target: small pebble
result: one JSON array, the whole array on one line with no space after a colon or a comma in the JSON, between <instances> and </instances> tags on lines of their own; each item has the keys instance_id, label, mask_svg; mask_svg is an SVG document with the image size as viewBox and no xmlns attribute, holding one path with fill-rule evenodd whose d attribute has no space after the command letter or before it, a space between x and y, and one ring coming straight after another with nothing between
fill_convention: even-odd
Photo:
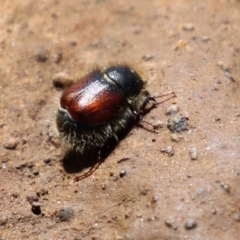
<instances>
[{"instance_id":1,"label":"small pebble","mask_svg":"<svg viewBox=\"0 0 240 240\"><path fill-rule=\"evenodd\" d=\"M77 46L77 42L75 41L71 41L70 44L72 47L76 47Z\"/></svg>"},{"instance_id":2,"label":"small pebble","mask_svg":"<svg viewBox=\"0 0 240 240\"><path fill-rule=\"evenodd\" d=\"M67 88L71 85L72 85L74 81L73 82L73 78L70 77L67 73L63 72L59 72L57 73L52 77L52 81L55 88L58 89L63 89Z\"/></svg>"},{"instance_id":3,"label":"small pebble","mask_svg":"<svg viewBox=\"0 0 240 240\"><path fill-rule=\"evenodd\" d=\"M202 42L207 43L205 42L210 42L211 40L212 39L208 36L203 36L201 39Z\"/></svg>"},{"instance_id":4,"label":"small pebble","mask_svg":"<svg viewBox=\"0 0 240 240\"><path fill-rule=\"evenodd\" d=\"M234 213L233 215L233 219L238 222L240 222L240 214L238 213Z\"/></svg>"},{"instance_id":5,"label":"small pebble","mask_svg":"<svg viewBox=\"0 0 240 240\"><path fill-rule=\"evenodd\" d=\"M7 163L2 163L2 169L7 169L8 166Z\"/></svg>"},{"instance_id":6,"label":"small pebble","mask_svg":"<svg viewBox=\"0 0 240 240\"><path fill-rule=\"evenodd\" d=\"M55 57L54 62L57 64L59 64L62 60L63 55L62 52L58 52Z\"/></svg>"},{"instance_id":7,"label":"small pebble","mask_svg":"<svg viewBox=\"0 0 240 240\"><path fill-rule=\"evenodd\" d=\"M50 164L51 163L51 159L49 158L45 159L44 160L45 165L46 164Z\"/></svg>"},{"instance_id":8,"label":"small pebble","mask_svg":"<svg viewBox=\"0 0 240 240\"><path fill-rule=\"evenodd\" d=\"M177 226L174 219L172 218L168 218L170 219L165 220L165 225L169 228L173 228L171 229L177 230L178 227Z\"/></svg>"},{"instance_id":9,"label":"small pebble","mask_svg":"<svg viewBox=\"0 0 240 240\"><path fill-rule=\"evenodd\" d=\"M26 139L22 139L21 142L22 145L24 145L28 142L27 141Z\"/></svg>"},{"instance_id":10,"label":"small pebble","mask_svg":"<svg viewBox=\"0 0 240 240\"><path fill-rule=\"evenodd\" d=\"M39 199L37 195L33 194L27 196L27 201L30 203L34 202L38 202Z\"/></svg>"},{"instance_id":11,"label":"small pebble","mask_svg":"<svg viewBox=\"0 0 240 240\"><path fill-rule=\"evenodd\" d=\"M172 134L171 137L171 141L175 142L179 142L181 139L181 137L176 134Z\"/></svg>"},{"instance_id":12,"label":"small pebble","mask_svg":"<svg viewBox=\"0 0 240 240\"><path fill-rule=\"evenodd\" d=\"M32 162L31 162L27 164L27 166L30 170L31 169L36 165Z\"/></svg>"},{"instance_id":13,"label":"small pebble","mask_svg":"<svg viewBox=\"0 0 240 240\"><path fill-rule=\"evenodd\" d=\"M230 187L228 184L221 182L219 183L222 188L223 189L228 193L230 193L231 188Z\"/></svg>"},{"instance_id":14,"label":"small pebble","mask_svg":"<svg viewBox=\"0 0 240 240\"><path fill-rule=\"evenodd\" d=\"M226 77L233 82L234 82L236 81L234 77L232 76L230 67L225 64L224 62L220 61L219 62L218 60L217 65L221 70L223 70Z\"/></svg>"},{"instance_id":15,"label":"small pebble","mask_svg":"<svg viewBox=\"0 0 240 240\"><path fill-rule=\"evenodd\" d=\"M48 194L48 191L44 189L39 190L41 191L37 191L37 193L36 193L38 197L40 197Z\"/></svg>"},{"instance_id":16,"label":"small pebble","mask_svg":"<svg viewBox=\"0 0 240 240\"><path fill-rule=\"evenodd\" d=\"M14 198L18 198L19 197L19 193L15 193L17 192L11 194Z\"/></svg>"},{"instance_id":17,"label":"small pebble","mask_svg":"<svg viewBox=\"0 0 240 240\"><path fill-rule=\"evenodd\" d=\"M31 206L34 208L40 208L40 203L35 201L31 203Z\"/></svg>"},{"instance_id":18,"label":"small pebble","mask_svg":"<svg viewBox=\"0 0 240 240\"><path fill-rule=\"evenodd\" d=\"M119 174L119 175L122 179L125 175L126 177L126 172L127 174L126 170L121 170Z\"/></svg>"},{"instance_id":19,"label":"small pebble","mask_svg":"<svg viewBox=\"0 0 240 240\"><path fill-rule=\"evenodd\" d=\"M213 215L217 214L217 209L213 209L212 212Z\"/></svg>"},{"instance_id":20,"label":"small pebble","mask_svg":"<svg viewBox=\"0 0 240 240\"><path fill-rule=\"evenodd\" d=\"M180 50L186 48L188 46L188 42L182 39L180 39L176 44L174 47L174 50Z\"/></svg>"},{"instance_id":21,"label":"small pebble","mask_svg":"<svg viewBox=\"0 0 240 240\"><path fill-rule=\"evenodd\" d=\"M18 165L17 164L16 169L23 171L22 170L28 166L28 164L26 163L22 163Z\"/></svg>"},{"instance_id":22,"label":"small pebble","mask_svg":"<svg viewBox=\"0 0 240 240\"><path fill-rule=\"evenodd\" d=\"M33 173L34 177L35 176L39 175L39 171L38 170L34 170Z\"/></svg>"},{"instance_id":23,"label":"small pebble","mask_svg":"<svg viewBox=\"0 0 240 240\"><path fill-rule=\"evenodd\" d=\"M154 203L155 203L159 200L159 196L155 196L153 197L151 202Z\"/></svg>"},{"instance_id":24,"label":"small pebble","mask_svg":"<svg viewBox=\"0 0 240 240\"><path fill-rule=\"evenodd\" d=\"M179 110L180 109L178 105L175 104L171 106L166 110L166 115L169 115L176 114Z\"/></svg>"},{"instance_id":25,"label":"small pebble","mask_svg":"<svg viewBox=\"0 0 240 240\"><path fill-rule=\"evenodd\" d=\"M190 146L189 149L189 153L192 161L193 160L197 160L198 158L198 152L196 147L194 146Z\"/></svg>"},{"instance_id":26,"label":"small pebble","mask_svg":"<svg viewBox=\"0 0 240 240\"><path fill-rule=\"evenodd\" d=\"M150 190L151 189L145 188L147 189L142 189L140 192L141 195L146 196Z\"/></svg>"},{"instance_id":27,"label":"small pebble","mask_svg":"<svg viewBox=\"0 0 240 240\"><path fill-rule=\"evenodd\" d=\"M180 132L184 131L188 129L188 118L186 117L179 116L176 116L172 117L168 120L167 125L168 129L172 132Z\"/></svg>"},{"instance_id":28,"label":"small pebble","mask_svg":"<svg viewBox=\"0 0 240 240\"><path fill-rule=\"evenodd\" d=\"M224 73L227 78L233 82L237 81L234 79L236 78L234 78L229 70L227 72L227 69Z\"/></svg>"},{"instance_id":29,"label":"small pebble","mask_svg":"<svg viewBox=\"0 0 240 240\"><path fill-rule=\"evenodd\" d=\"M0 128L3 128L6 124L1 118L0 121Z\"/></svg>"},{"instance_id":30,"label":"small pebble","mask_svg":"<svg viewBox=\"0 0 240 240\"><path fill-rule=\"evenodd\" d=\"M147 220L148 222L153 221L157 220L156 219L155 216L150 216L152 217L148 217Z\"/></svg>"},{"instance_id":31,"label":"small pebble","mask_svg":"<svg viewBox=\"0 0 240 240\"><path fill-rule=\"evenodd\" d=\"M222 61L218 61L216 64L220 69L225 71L229 71L229 67Z\"/></svg>"},{"instance_id":32,"label":"small pebble","mask_svg":"<svg viewBox=\"0 0 240 240\"><path fill-rule=\"evenodd\" d=\"M48 60L49 56L49 51L43 47L41 47L38 49L37 50L35 54L35 57L38 62L44 62Z\"/></svg>"},{"instance_id":33,"label":"small pebble","mask_svg":"<svg viewBox=\"0 0 240 240\"><path fill-rule=\"evenodd\" d=\"M7 224L8 220L9 219L4 218L2 219L0 219L0 226L5 226Z\"/></svg>"},{"instance_id":34,"label":"small pebble","mask_svg":"<svg viewBox=\"0 0 240 240\"><path fill-rule=\"evenodd\" d=\"M132 208L128 208L127 210L126 208L125 214L125 218L129 218L132 214L134 211Z\"/></svg>"},{"instance_id":35,"label":"small pebble","mask_svg":"<svg viewBox=\"0 0 240 240\"><path fill-rule=\"evenodd\" d=\"M10 138L4 143L4 147L7 149L12 150L16 149L17 145L19 144L19 140L16 138L10 137L12 138Z\"/></svg>"},{"instance_id":36,"label":"small pebble","mask_svg":"<svg viewBox=\"0 0 240 240\"><path fill-rule=\"evenodd\" d=\"M173 156L174 155L174 151L173 146L168 146L168 147L161 149L162 154L163 153L167 153L169 157L170 156Z\"/></svg>"},{"instance_id":37,"label":"small pebble","mask_svg":"<svg viewBox=\"0 0 240 240\"><path fill-rule=\"evenodd\" d=\"M40 215L41 213L41 206L39 202L35 201L31 203L32 208L32 212L36 215Z\"/></svg>"},{"instance_id":38,"label":"small pebble","mask_svg":"<svg viewBox=\"0 0 240 240\"><path fill-rule=\"evenodd\" d=\"M197 224L196 220L192 219L190 219L186 221L185 225L185 229L189 230L194 229L197 225Z\"/></svg>"},{"instance_id":39,"label":"small pebble","mask_svg":"<svg viewBox=\"0 0 240 240\"><path fill-rule=\"evenodd\" d=\"M155 56L153 55L155 54L151 54L149 55L145 55L141 58L145 61L149 61L153 60Z\"/></svg>"},{"instance_id":40,"label":"small pebble","mask_svg":"<svg viewBox=\"0 0 240 240\"><path fill-rule=\"evenodd\" d=\"M157 121L153 123L153 127L155 130L163 127L164 123L163 121L159 120L157 120Z\"/></svg>"},{"instance_id":41,"label":"small pebble","mask_svg":"<svg viewBox=\"0 0 240 240\"><path fill-rule=\"evenodd\" d=\"M185 31L194 31L195 29L194 25L191 23L186 23L182 25L182 30Z\"/></svg>"},{"instance_id":42,"label":"small pebble","mask_svg":"<svg viewBox=\"0 0 240 240\"><path fill-rule=\"evenodd\" d=\"M58 213L57 212L56 216L60 222L64 222L67 221L71 218L72 218L74 214L74 210L70 207L63 207L65 208L60 209Z\"/></svg>"}]
</instances>

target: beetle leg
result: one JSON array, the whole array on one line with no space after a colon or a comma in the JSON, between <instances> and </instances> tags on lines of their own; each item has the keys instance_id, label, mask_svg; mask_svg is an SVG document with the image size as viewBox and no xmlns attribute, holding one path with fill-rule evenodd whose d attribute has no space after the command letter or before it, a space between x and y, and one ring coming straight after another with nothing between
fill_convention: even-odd
<instances>
[{"instance_id":1,"label":"beetle leg","mask_svg":"<svg viewBox=\"0 0 240 240\"><path fill-rule=\"evenodd\" d=\"M154 104L155 106L165 102L175 97L176 97L176 96L175 92L171 92L171 93L164 94L157 96L150 96L149 95L148 100L154 101ZM169 97L159 102L156 101L157 98L167 97L165 96L169 96Z\"/></svg>"},{"instance_id":2,"label":"beetle leg","mask_svg":"<svg viewBox=\"0 0 240 240\"><path fill-rule=\"evenodd\" d=\"M76 176L74 180L76 181L76 182L84 179L88 177L94 173L99 167L102 163L104 161L100 161L98 162L94 165L85 173L79 176Z\"/></svg>"},{"instance_id":3,"label":"beetle leg","mask_svg":"<svg viewBox=\"0 0 240 240\"><path fill-rule=\"evenodd\" d=\"M94 173L99 167L103 162L103 160L101 160L101 149L99 149L98 154L98 160L88 171L83 174L79 176L76 176L74 180L76 181L76 182L84 179L88 177Z\"/></svg>"}]
</instances>

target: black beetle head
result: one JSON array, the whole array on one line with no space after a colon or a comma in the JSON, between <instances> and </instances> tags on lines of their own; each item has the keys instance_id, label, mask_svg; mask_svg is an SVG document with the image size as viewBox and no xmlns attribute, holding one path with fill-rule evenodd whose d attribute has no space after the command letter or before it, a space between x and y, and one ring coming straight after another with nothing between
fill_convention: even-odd
<instances>
[{"instance_id":1,"label":"black beetle head","mask_svg":"<svg viewBox=\"0 0 240 240\"><path fill-rule=\"evenodd\" d=\"M103 72L105 73L109 79L110 79L118 85L124 92L127 96L128 97L134 96L139 94L139 93L143 87L144 83L140 76L132 69L128 67L122 66L116 66L108 68Z\"/></svg>"}]
</instances>

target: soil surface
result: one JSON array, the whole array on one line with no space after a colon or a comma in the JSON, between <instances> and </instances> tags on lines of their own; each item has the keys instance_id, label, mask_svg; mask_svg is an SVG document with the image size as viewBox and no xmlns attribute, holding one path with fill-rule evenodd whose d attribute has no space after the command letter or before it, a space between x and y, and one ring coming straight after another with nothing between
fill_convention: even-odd
<instances>
[{"instance_id":1,"label":"soil surface","mask_svg":"<svg viewBox=\"0 0 240 240\"><path fill-rule=\"evenodd\" d=\"M0 0L0 148L0 240L24 239L109 240L201 239L239 239L240 229L240 62L240 2L234 0L182 1L97 0L93 1L79 0L64 1L52 0L34 1L30 0L18 1ZM92 175L80 181L75 181L75 177L90 169L81 169L75 160L76 168L68 169L64 164L67 147L59 144L54 127L54 122L62 87L83 76L97 66L106 67L111 63L127 63L142 74L147 83L147 89L154 95L175 92L177 97L159 105L144 117L146 121L163 126L154 133L137 126L106 156L104 161ZM169 118L173 128L179 132L171 132L166 125Z\"/></svg>"}]
</instances>

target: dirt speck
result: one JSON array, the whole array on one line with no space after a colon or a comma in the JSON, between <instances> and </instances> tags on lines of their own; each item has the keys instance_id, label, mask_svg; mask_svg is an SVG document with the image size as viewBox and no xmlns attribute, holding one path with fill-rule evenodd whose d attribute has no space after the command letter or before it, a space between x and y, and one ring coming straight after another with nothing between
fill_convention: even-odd
<instances>
[{"instance_id":1,"label":"dirt speck","mask_svg":"<svg viewBox=\"0 0 240 240\"><path fill-rule=\"evenodd\" d=\"M193 229L197 227L197 223L195 219L188 219L185 223L184 227L185 225L185 229L189 230Z\"/></svg>"},{"instance_id":2,"label":"dirt speck","mask_svg":"<svg viewBox=\"0 0 240 240\"><path fill-rule=\"evenodd\" d=\"M41 206L39 202L35 201L34 200L31 204L32 208L32 212L36 215L40 215L41 213Z\"/></svg>"},{"instance_id":3,"label":"dirt speck","mask_svg":"<svg viewBox=\"0 0 240 240\"><path fill-rule=\"evenodd\" d=\"M190 23L186 23L182 25L182 30L185 31L194 31L195 29L195 28L194 24Z\"/></svg>"},{"instance_id":4,"label":"dirt speck","mask_svg":"<svg viewBox=\"0 0 240 240\"><path fill-rule=\"evenodd\" d=\"M61 209L56 213L56 217L58 221L63 222L68 221L74 216L74 212L73 208L69 207L65 207Z\"/></svg>"},{"instance_id":5,"label":"dirt speck","mask_svg":"<svg viewBox=\"0 0 240 240\"><path fill-rule=\"evenodd\" d=\"M125 175L126 177L127 171L123 169L123 170L120 171L119 175L122 179Z\"/></svg>"},{"instance_id":6,"label":"dirt speck","mask_svg":"<svg viewBox=\"0 0 240 240\"><path fill-rule=\"evenodd\" d=\"M9 138L6 140L5 139L4 147L7 149L13 150L16 149L17 145L19 144L19 140L16 138L11 137Z\"/></svg>"},{"instance_id":7,"label":"dirt speck","mask_svg":"<svg viewBox=\"0 0 240 240\"><path fill-rule=\"evenodd\" d=\"M65 89L71 85L74 81L67 73L63 72L59 72L55 74L52 79L54 87L57 89Z\"/></svg>"},{"instance_id":8,"label":"dirt speck","mask_svg":"<svg viewBox=\"0 0 240 240\"><path fill-rule=\"evenodd\" d=\"M198 158L198 150L196 146L190 146L189 149L189 153L192 161L193 160L197 160Z\"/></svg>"},{"instance_id":9,"label":"dirt speck","mask_svg":"<svg viewBox=\"0 0 240 240\"><path fill-rule=\"evenodd\" d=\"M180 109L178 105L175 104L167 108L166 113L167 115L171 115L176 114L179 110Z\"/></svg>"},{"instance_id":10,"label":"dirt speck","mask_svg":"<svg viewBox=\"0 0 240 240\"><path fill-rule=\"evenodd\" d=\"M167 146L166 148L162 148L161 151L163 153L167 153L169 157L170 156L173 156L174 154L174 150L173 146Z\"/></svg>"},{"instance_id":11,"label":"dirt speck","mask_svg":"<svg viewBox=\"0 0 240 240\"><path fill-rule=\"evenodd\" d=\"M180 132L184 131L188 129L188 118L186 117L178 116L174 116L170 118L169 119L167 123L167 126L170 131L173 132Z\"/></svg>"},{"instance_id":12,"label":"dirt speck","mask_svg":"<svg viewBox=\"0 0 240 240\"><path fill-rule=\"evenodd\" d=\"M36 50L35 57L38 62L46 62L48 59L50 54L49 50L43 47L40 47Z\"/></svg>"},{"instance_id":13,"label":"dirt speck","mask_svg":"<svg viewBox=\"0 0 240 240\"><path fill-rule=\"evenodd\" d=\"M169 218L165 220L165 224L168 228L172 228L173 230L177 230L178 228L177 224L176 223L174 218L173 217L169 217Z\"/></svg>"}]
</instances>

